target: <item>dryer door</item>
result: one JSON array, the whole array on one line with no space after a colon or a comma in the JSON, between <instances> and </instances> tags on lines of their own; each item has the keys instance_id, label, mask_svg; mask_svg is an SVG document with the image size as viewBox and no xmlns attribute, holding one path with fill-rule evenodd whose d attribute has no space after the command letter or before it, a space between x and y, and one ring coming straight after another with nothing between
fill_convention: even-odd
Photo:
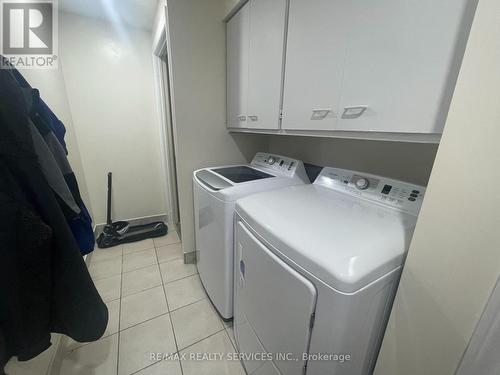
<instances>
[{"instance_id":1,"label":"dryer door","mask_svg":"<svg viewBox=\"0 0 500 375\"><path fill-rule=\"evenodd\" d=\"M314 285L279 258L252 234L242 222L238 220L236 229L235 286L235 335L240 353L244 354L261 353L272 353L274 366L259 359L245 356L244 361L247 372L251 373L263 365L274 370L268 374L277 374L276 367L282 375L301 375L306 362L302 357L303 353L307 353L310 339L311 324L316 302L316 291Z\"/></svg>"}]
</instances>

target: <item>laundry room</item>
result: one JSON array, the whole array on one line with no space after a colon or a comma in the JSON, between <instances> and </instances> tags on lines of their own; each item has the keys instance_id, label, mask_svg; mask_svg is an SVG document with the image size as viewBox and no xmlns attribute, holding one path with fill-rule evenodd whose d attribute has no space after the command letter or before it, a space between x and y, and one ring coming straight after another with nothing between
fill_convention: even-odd
<instances>
[{"instance_id":1,"label":"laundry room","mask_svg":"<svg viewBox=\"0 0 500 375\"><path fill-rule=\"evenodd\" d=\"M500 4L493 0L355 0L0 0L0 278L0 374L13 375L240 375L491 375L500 373L496 349L500 343L500 240L498 234L500 109Z\"/></svg>"}]
</instances>

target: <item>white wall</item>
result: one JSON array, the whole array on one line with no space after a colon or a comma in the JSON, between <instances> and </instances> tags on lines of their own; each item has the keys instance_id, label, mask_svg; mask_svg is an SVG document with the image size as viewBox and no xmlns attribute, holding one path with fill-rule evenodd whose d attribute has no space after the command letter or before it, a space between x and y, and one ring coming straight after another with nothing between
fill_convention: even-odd
<instances>
[{"instance_id":1,"label":"white wall","mask_svg":"<svg viewBox=\"0 0 500 375\"><path fill-rule=\"evenodd\" d=\"M106 203L106 175L108 171L113 171L113 212L115 220L162 214L166 213L160 159L159 127L155 103L150 34L146 31L125 27L126 34L120 33L109 23L67 13L61 13L59 18L60 26L60 51L69 102L80 150L95 223L105 223Z\"/></svg>"},{"instance_id":2,"label":"white wall","mask_svg":"<svg viewBox=\"0 0 500 375\"><path fill-rule=\"evenodd\" d=\"M88 208L92 213L92 209L87 186L80 151L79 145L77 141L72 117L68 101L66 87L62 70L62 65L59 61L59 66L57 70L45 70L33 69L21 70L20 72L33 88L37 88L40 92L41 97L51 109L58 118L64 123L66 130L65 140L68 151L68 158L77 179L82 198Z\"/></svg>"},{"instance_id":3,"label":"white wall","mask_svg":"<svg viewBox=\"0 0 500 375\"><path fill-rule=\"evenodd\" d=\"M397 179L426 186L428 181L437 149L437 145L412 143L341 139L286 136L269 136L269 151L275 153L297 158L305 162L322 166L332 166L360 171Z\"/></svg>"},{"instance_id":4,"label":"white wall","mask_svg":"<svg viewBox=\"0 0 500 375\"><path fill-rule=\"evenodd\" d=\"M193 205L192 172L200 167L246 162L259 150L267 148L266 138L252 135L232 135L227 132L225 125L225 25L222 21L225 15L225 7L224 0L201 1L195 0L168 0L168 27L170 42L172 77L173 87L172 98L177 158L181 232L184 252L195 252Z\"/></svg>"},{"instance_id":5,"label":"white wall","mask_svg":"<svg viewBox=\"0 0 500 375\"><path fill-rule=\"evenodd\" d=\"M477 10L448 118L408 257L375 373L377 375L419 375L423 374L450 375L454 373L500 272L500 195L498 189L500 185L500 107L498 103L500 92L500 2L496 0L480 0Z\"/></svg>"}]
</instances>

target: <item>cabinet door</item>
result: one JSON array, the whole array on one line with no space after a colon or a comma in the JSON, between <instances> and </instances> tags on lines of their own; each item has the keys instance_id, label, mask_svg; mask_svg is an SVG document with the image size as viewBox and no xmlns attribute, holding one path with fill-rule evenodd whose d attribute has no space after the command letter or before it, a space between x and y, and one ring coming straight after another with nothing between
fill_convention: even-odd
<instances>
[{"instance_id":1,"label":"cabinet door","mask_svg":"<svg viewBox=\"0 0 500 375\"><path fill-rule=\"evenodd\" d=\"M227 111L226 125L229 127L246 127L247 115L248 70L249 42L249 6L248 2L243 8L228 21L226 26L227 48Z\"/></svg>"},{"instance_id":2,"label":"cabinet door","mask_svg":"<svg viewBox=\"0 0 500 375\"><path fill-rule=\"evenodd\" d=\"M285 73L282 129L323 130L334 130L341 90L342 73L344 62L347 36L346 32L349 21L347 17L350 0L290 0Z\"/></svg>"},{"instance_id":3,"label":"cabinet door","mask_svg":"<svg viewBox=\"0 0 500 375\"><path fill-rule=\"evenodd\" d=\"M278 129L281 95L283 59L285 25L286 9L286 0L250 0L250 42L249 65L248 117L247 124L248 128L273 129Z\"/></svg>"},{"instance_id":4,"label":"cabinet door","mask_svg":"<svg viewBox=\"0 0 500 375\"><path fill-rule=\"evenodd\" d=\"M455 50L460 33L462 20L467 0L421 0L417 1L403 0L356 0L351 2L352 6L351 26L345 63L345 69L337 130L412 133L441 133L452 94L452 86L458 73L458 65ZM360 116L361 109L342 116L344 109L351 107L368 107Z\"/></svg>"}]
</instances>

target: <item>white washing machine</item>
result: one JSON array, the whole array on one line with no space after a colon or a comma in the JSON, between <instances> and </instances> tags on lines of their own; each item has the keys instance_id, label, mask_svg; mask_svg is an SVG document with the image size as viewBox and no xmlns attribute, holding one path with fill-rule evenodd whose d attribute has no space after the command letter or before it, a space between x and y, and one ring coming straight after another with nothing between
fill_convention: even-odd
<instances>
[{"instance_id":1,"label":"white washing machine","mask_svg":"<svg viewBox=\"0 0 500 375\"><path fill-rule=\"evenodd\" d=\"M303 163L298 160L276 155L264 153L257 153L249 165L236 165L201 169L194 172L193 176L197 265L201 281L213 304L224 319L232 318L233 314L233 225L235 201L240 198L254 193L293 185L310 184Z\"/></svg>"},{"instance_id":2,"label":"white washing machine","mask_svg":"<svg viewBox=\"0 0 500 375\"><path fill-rule=\"evenodd\" d=\"M358 375L371 373L376 360L408 247L411 240L425 190L423 187L373 175L326 167L311 185L295 186L257 194L238 200L236 205L235 226L235 296L234 329L237 346L248 374L269 375Z\"/></svg>"}]
</instances>

